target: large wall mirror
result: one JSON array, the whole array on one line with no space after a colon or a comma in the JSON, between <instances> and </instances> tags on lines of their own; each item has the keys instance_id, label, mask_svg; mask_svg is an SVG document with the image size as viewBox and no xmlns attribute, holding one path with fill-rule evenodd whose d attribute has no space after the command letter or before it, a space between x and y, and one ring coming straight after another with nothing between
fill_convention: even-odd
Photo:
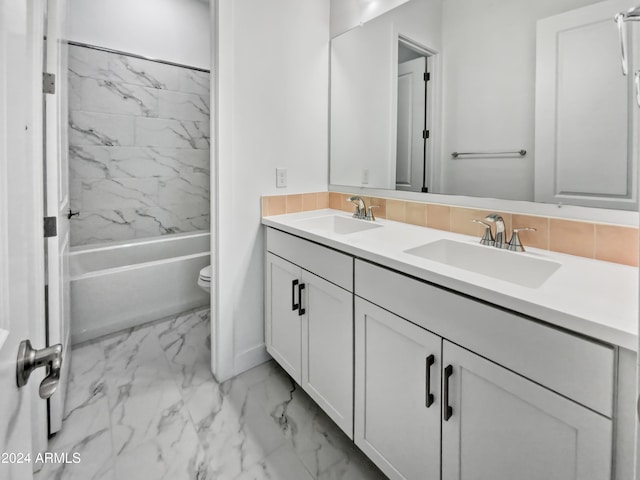
<instances>
[{"instance_id":1,"label":"large wall mirror","mask_svg":"<svg viewBox=\"0 0 640 480\"><path fill-rule=\"evenodd\" d=\"M628 77L622 75L620 41L614 15L635 5L638 0L412 0L331 39L331 118L330 181L332 185L484 197L629 210L637 210L637 111L632 73L640 67L636 52L630 52L632 66Z\"/></svg>"}]
</instances>

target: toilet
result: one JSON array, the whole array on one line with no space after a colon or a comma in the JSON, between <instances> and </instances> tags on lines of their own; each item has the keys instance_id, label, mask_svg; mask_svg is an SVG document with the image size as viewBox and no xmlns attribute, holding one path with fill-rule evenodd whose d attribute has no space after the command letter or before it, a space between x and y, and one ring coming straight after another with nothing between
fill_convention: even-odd
<instances>
[{"instance_id":1,"label":"toilet","mask_svg":"<svg viewBox=\"0 0 640 480\"><path fill-rule=\"evenodd\" d=\"M212 269L211 265L201 268L199 275L198 282L198 286L206 292L211 292L211 275Z\"/></svg>"}]
</instances>

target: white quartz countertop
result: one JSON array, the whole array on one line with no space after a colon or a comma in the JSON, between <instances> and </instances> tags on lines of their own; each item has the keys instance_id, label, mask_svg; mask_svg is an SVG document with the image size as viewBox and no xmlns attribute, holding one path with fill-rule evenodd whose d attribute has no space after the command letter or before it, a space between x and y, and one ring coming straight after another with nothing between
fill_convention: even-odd
<instances>
[{"instance_id":1,"label":"white quartz countertop","mask_svg":"<svg viewBox=\"0 0 640 480\"><path fill-rule=\"evenodd\" d=\"M560 262L561 266L540 288L529 288L408 254L405 250L443 239L448 239L477 244L480 238L380 219L375 221L385 227L345 235L314 231L299 225L301 220L330 215L350 217L349 213L327 209L262 218L263 224L424 280L593 338L634 351L638 350L638 268L532 248L523 253L513 253L513 255L528 255Z\"/></svg>"}]
</instances>

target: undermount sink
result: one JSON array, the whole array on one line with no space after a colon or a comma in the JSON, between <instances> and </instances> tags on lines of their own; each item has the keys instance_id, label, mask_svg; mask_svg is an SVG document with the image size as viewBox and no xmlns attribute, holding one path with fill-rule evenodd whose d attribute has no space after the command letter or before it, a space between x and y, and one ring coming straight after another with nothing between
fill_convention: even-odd
<instances>
[{"instance_id":1,"label":"undermount sink","mask_svg":"<svg viewBox=\"0 0 640 480\"><path fill-rule=\"evenodd\" d=\"M303 220L296 222L296 226L306 229L320 232L338 234L344 235L351 234L382 227L382 225L374 222L356 219L349 217L334 215L329 215Z\"/></svg>"},{"instance_id":2,"label":"undermount sink","mask_svg":"<svg viewBox=\"0 0 640 480\"><path fill-rule=\"evenodd\" d=\"M561 265L560 263L523 254L499 249L493 247L471 244L447 239L443 239L404 251L406 253L419 257L469 271L527 287L536 288L544 284Z\"/></svg>"}]
</instances>

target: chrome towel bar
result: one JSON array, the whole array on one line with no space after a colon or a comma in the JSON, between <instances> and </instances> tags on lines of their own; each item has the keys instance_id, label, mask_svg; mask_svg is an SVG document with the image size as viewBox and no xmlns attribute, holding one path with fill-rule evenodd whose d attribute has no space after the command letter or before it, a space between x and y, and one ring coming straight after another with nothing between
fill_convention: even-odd
<instances>
[{"instance_id":1,"label":"chrome towel bar","mask_svg":"<svg viewBox=\"0 0 640 480\"><path fill-rule=\"evenodd\" d=\"M451 155L453 158L457 158L461 156L478 155L514 155L516 154L524 157L527 153L527 151L523 149L518 151L496 151L474 152L452 152Z\"/></svg>"}]
</instances>

